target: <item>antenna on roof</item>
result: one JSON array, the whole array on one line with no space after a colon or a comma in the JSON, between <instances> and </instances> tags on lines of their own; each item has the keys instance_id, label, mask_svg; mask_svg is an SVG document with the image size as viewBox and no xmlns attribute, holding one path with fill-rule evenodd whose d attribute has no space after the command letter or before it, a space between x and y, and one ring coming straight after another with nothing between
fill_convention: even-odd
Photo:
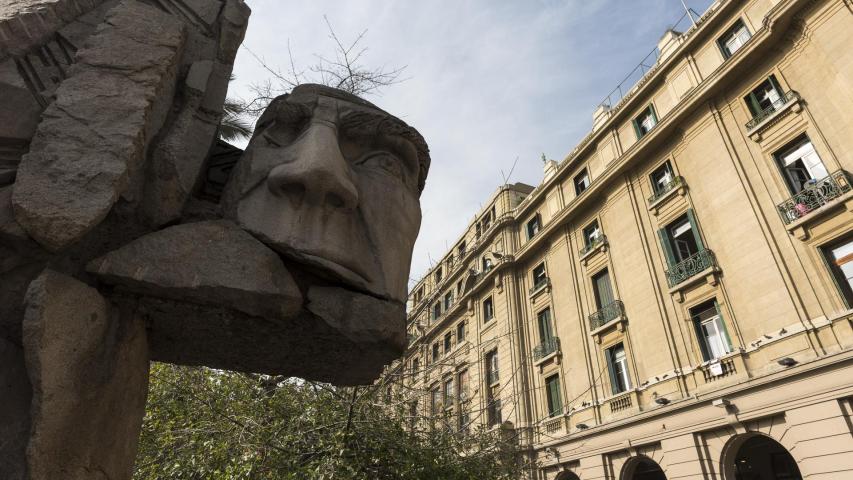
<instances>
[{"instance_id":1,"label":"antenna on roof","mask_svg":"<svg viewBox=\"0 0 853 480\"><path fill-rule=\"evenodd\" d=\"M506 176L501 168L500 172L503 178L503 182L504 186L509 184L509 179L511 176L516 166L519 159L518 155L516 157L512 166L512 167L507 175ZM543 162L544 160L544 152L543 154Z\"/></svg>"},{"instance_id":2,"label":"antenna on roof","mask_svg":"<svg viewBox=\"0 0 853 480\"><path fill-rule=\"evenodd\" d=\"M696 26L696 22L693 16L692 9L688 8L685 2L685 0L681 0L682 5L686 11L687 15L689 16L694 27Z\"/></svg>"}]
</instances>

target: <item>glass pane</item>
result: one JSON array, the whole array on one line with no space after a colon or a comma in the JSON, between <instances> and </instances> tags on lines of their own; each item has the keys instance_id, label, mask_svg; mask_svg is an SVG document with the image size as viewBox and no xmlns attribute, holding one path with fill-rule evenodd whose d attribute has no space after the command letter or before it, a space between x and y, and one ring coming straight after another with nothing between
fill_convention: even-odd
<instances>
[{"instance_id":1,"label":"glass pane","mask_svg":"<svg viewBox=\"0 0 853 480\"><path fill-rule=\"evenodd\" d=\"M544 342L546 340L552 338L552 332L550 318L550 309L546 309L538 314L538 323L540 336L540 340Z\"/></svg>"},{"instance_id":2,"label":"glass pane","mask_svg":"<svg viewBox=\"0 0 853 480\"><path fill-rule=\"evenodd\" d=\"M609 273L605 270L594 277L595 296L597 305L599 309L612 303L614 299L609 279Z\"/></svg>"}]
</instances>

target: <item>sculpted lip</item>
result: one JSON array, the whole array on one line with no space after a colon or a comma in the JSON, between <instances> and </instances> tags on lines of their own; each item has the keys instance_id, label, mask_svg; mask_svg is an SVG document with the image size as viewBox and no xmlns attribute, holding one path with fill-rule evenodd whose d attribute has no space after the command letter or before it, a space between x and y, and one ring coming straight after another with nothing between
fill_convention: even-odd
<instances>
[{"instance_id":1,"label":"sculpted lip","mask_svg":"<svg viewBox=\"0 0 853 480\"><path fill-rule=\"evenodd\" d=\"M330 275L340 279L354 287L361 289L366 289L370 282L368 275L355 265L344 265L334 260L329 259L301 249L289 249L282 251L282 255L293 260L320 268Z\"/></svg>"}]
</instances>

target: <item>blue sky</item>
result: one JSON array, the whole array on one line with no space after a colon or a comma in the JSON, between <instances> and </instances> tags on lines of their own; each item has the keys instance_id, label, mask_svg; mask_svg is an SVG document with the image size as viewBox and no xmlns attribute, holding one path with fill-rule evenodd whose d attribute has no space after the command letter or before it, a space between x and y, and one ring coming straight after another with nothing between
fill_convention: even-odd
<instances>
[{"instance_id":1,"label":"blue sky","mask_svg":"<svg viewBox=\"0 0 853 480\"><path fill-rule=\"evenodd\" d=\"M364 63L370 66L406 66L406 81L367 98L420 130L431 147L432 166L422 200L423 222L413 258L412 279L418 279L453 243L491 194L502 182L501 169L507 174L517 157L519 161L509 181L537 185L542 179L541 154L559 161L590 131L592 112L605 96L654 48L660 36L684 14L681 0L527 0L523 1L465 0L380 1L376 0L315 0L309 1L249 0L253 12L244 44L272 65L288 69L288 40L298 66L313 64L315 53L331 56L334 52L322 17L325 13L345 43L367 28L363 45L368 47ZM250 97L247 85L271 77L245 49L240 49L234 71L237 77L228 95ZM684 0L700 14L711 4L711 0Z\"/></svg>"}]
</instances>

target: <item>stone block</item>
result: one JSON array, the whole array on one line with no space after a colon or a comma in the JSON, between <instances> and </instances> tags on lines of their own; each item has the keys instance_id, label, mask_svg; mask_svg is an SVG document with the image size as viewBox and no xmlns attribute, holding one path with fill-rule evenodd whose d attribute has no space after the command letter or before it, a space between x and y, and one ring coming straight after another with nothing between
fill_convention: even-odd
<instances>
[{"instance_id":1,"label":"stone block","mask_svg":"<svg viewBox=\"0 0 853 480\"><path fill-rule=\"evenodd\" d=\"M140 318L129 312L121 312L111 307L97 291L73 278L48 270L32 282L27 292L24 322L24 349L27 371L33 388L31 433L27 454L29 479L89 480L94 478L122 479L131 477L146 398L149 362L144 324Z\"/></svg>"},{"instance_id":2,"label":"stone block","mask_svg":"<svg viewBox=\"0 0 853 480\"><path fill-rule=\"evenodd\" d=\"M25 478L26 466L25 455L30 424L30 415L31 389L25 366L23 350L18 346L0 337L0 396L0 462L0 478L7 480L21 480Z\"/></svg>"}]
</instances>

